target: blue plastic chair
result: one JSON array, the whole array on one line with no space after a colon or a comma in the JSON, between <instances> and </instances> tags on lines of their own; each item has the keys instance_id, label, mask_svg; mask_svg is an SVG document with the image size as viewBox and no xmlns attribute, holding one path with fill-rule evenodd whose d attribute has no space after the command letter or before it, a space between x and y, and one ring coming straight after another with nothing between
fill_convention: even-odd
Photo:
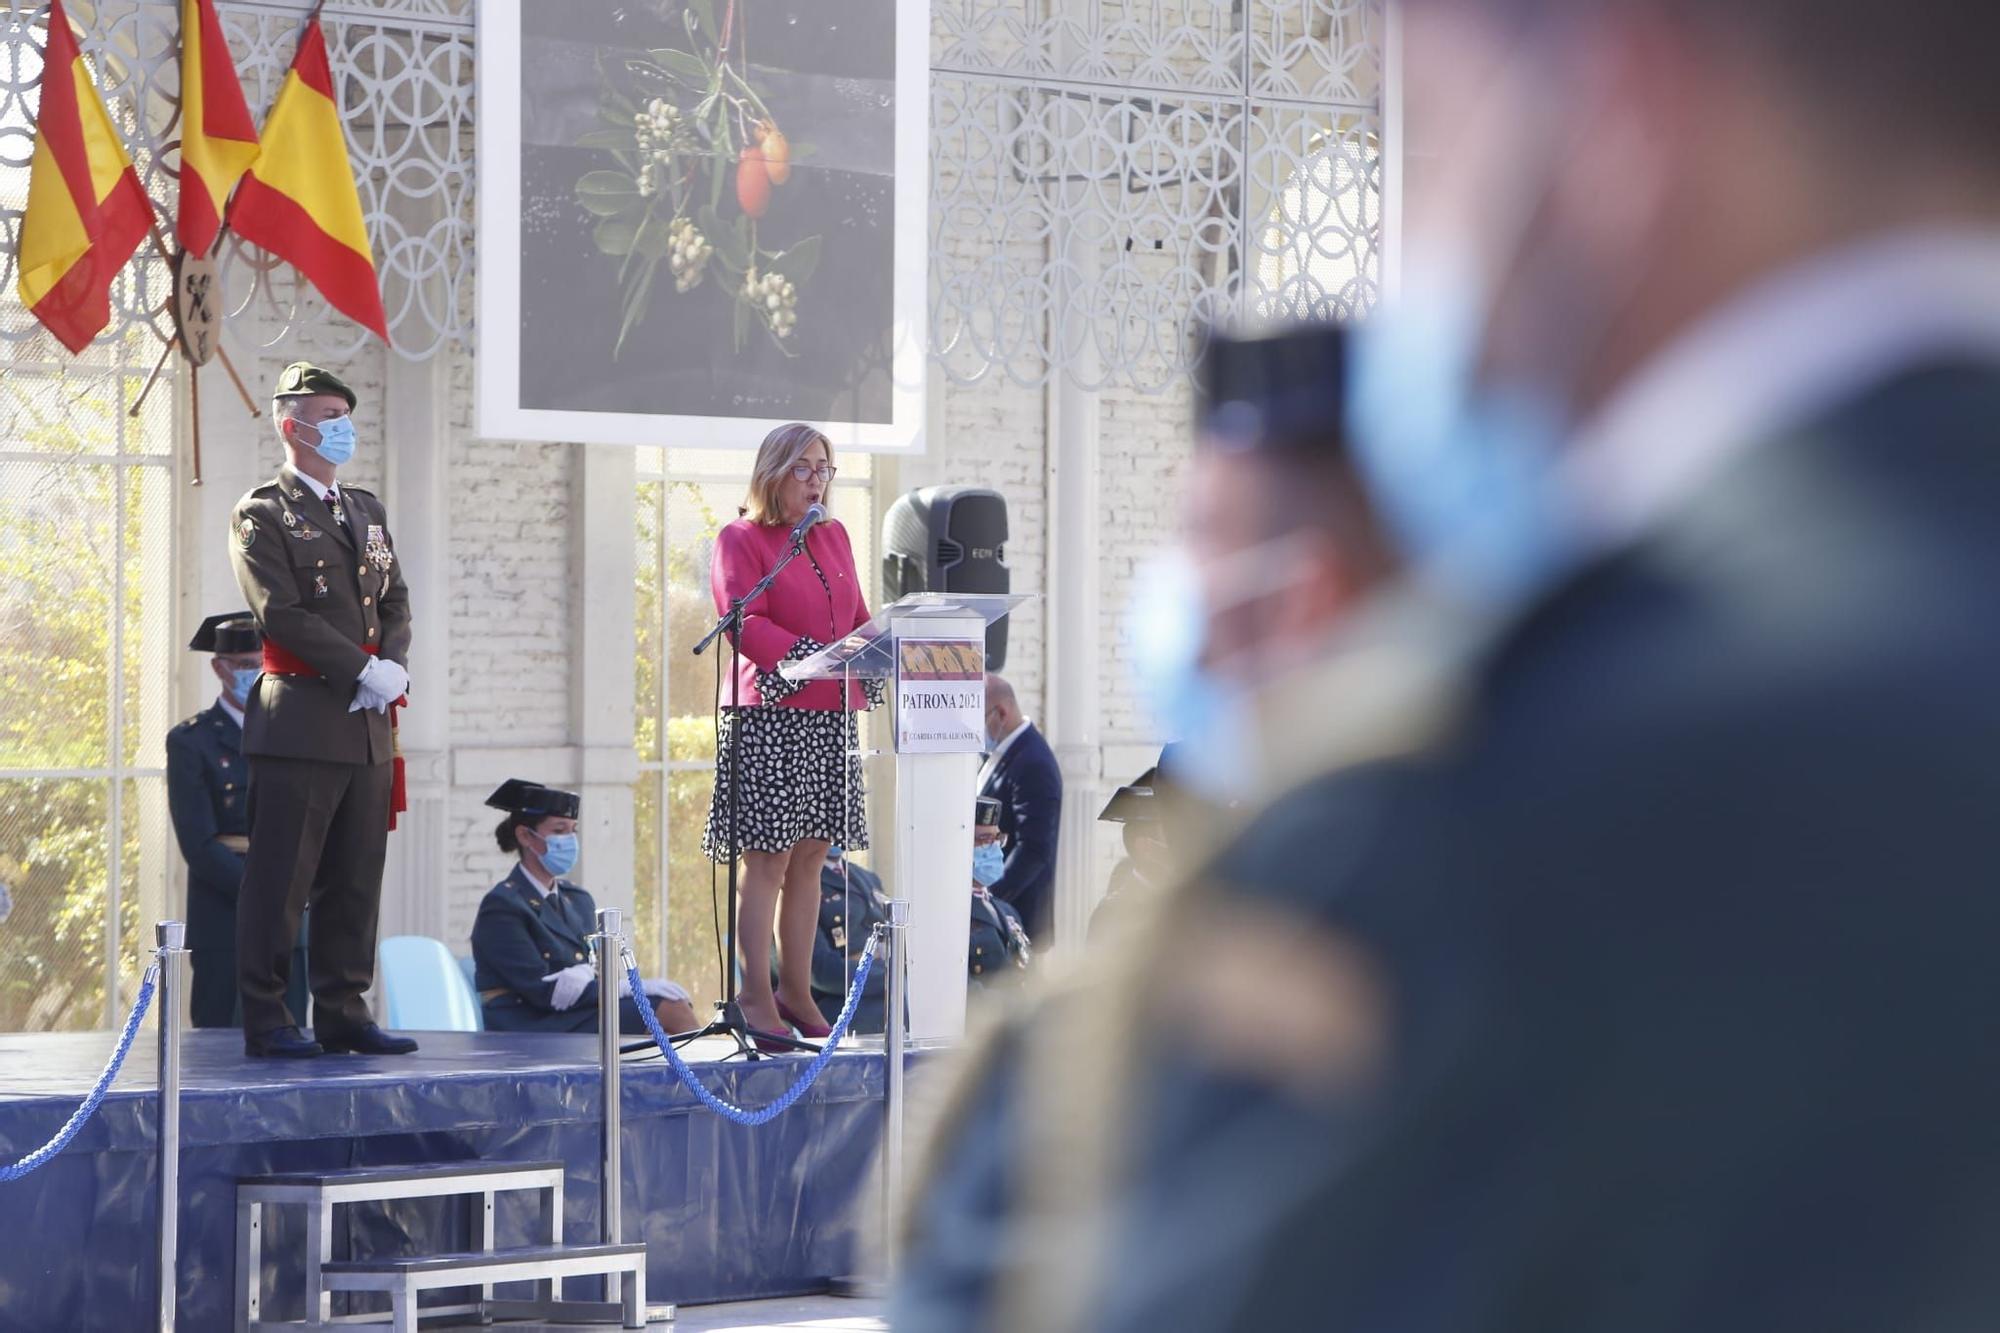
<instances>
[{"instance_id":1,"label":"blue plastic chair","mask_svg":"<svg viewBox=\"0 0 2000 1333\"><path fill-rule=\"evenodd\" d=\"M379 950L381 979L385 995L386 1027L395 1030L478 1032L484 1030L480 1001L467 974L442 941L422 936L398 936L382 940Z\"/></svg>"}]
</instances>

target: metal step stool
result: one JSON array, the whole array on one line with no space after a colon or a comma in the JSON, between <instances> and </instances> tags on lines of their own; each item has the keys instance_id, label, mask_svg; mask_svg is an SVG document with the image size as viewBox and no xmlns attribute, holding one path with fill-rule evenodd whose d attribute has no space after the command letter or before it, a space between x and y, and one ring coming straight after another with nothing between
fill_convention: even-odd
<instances>
[{"instance_id":1,"label":"metal step stool","mask_svg":"<svg viewBox=\"0 0 2000 1333\"><path fill-rule=\"evenodd\" d=\"M565 1317L615 1321L636 1307L643 1316L643 1247L630 1247L641 1255L635 1266L622 1261L605 1266L607 1246L565 1247L562 1242L564 1167L560 1161L540 1161L342 1169L240 1178L237 1190L237 1284L234 1325L237 1333L381 1321L381 1314L333 1316L327 1274L333 1266L334 1208L342 1205L414 1198L466 1196L469 1200L474 1254L443 1259L466 1259L494 1253L494 1199L501 1192L531 1190L541 1193L539 1261L523 1257L531 1251L513 1250L507 1277L478 1276L478 1266L451 1269L458 1281L423 1281L409 1290L478 1285L481 1299L475 1303L424 1308L423 1317L463 1314L491 1317L503 1305L507 1314L526 1316L559 1310ZM270 1205L296 1205L307 1209L306 1300L304 1321L268 1321L260 1318L263 1209ZM620 1303L561 1302L559 1280L565 1276L636 1271L638 1282L626 1281ZM399 1291L400 1286L375 1285L384 1265L432 1262L430 1256L345 1261L341 1290ZM535 1302L493 1302L492 1286L495 1281L537 1281L539 1285ZM582 1268L562 1260L588 1253ZM411 1319L416 1318L413 1293L408 1298ZM369 1285L352 1285L366 1275Z\"/></svg>"},{"instance_id":2,"label":"metal step stool","mask_svg":"<svg viewBox=\"0 0 2000 1333\"><path fill-rule=\"evenodd\" d=\"M392 1300L391 1325L395 1333L416 1333L419 1313L427 1318L444 1310L417 1307L418 1293L423 1290L531 1280L543 1283L567 1277L622 1274L622 1302L610 1307L593 1302L487 1301L482 1313L488 1317L559 1317L571 1322L579 1316L617 1317L626 1329L645 1328L645 1246L637 1243L513 1248L446 1255L327 1262L321 1269L328 1290L387 1293Z\"/></svg>"}]
</instances>

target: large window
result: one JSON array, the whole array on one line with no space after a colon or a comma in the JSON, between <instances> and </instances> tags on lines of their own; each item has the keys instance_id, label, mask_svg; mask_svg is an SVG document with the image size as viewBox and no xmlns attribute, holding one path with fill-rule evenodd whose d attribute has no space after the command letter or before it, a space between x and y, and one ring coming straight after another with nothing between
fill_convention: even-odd
<instances>
[{"instance_id":1,"label":"large window","mask_svg":"<svg viewBox=\"0 0 2000 1333\"><path fill-rule=\"evenodd\" d=\"M0 387L0 880L10 907L0 926L0 1031L90 1028L117 1022L135 991L153 921L165 916L174 845L166 814L162 739L169 726L173 625L173 383L163 378L136 419L127 414L142 387L149 349L135 337L92 348L77 362L28 360L40 339L12 347Z\"/></svg>"},{"instance_id":2,"label":"large window","mask_svg":"<svg viewBox=\"0 0 2000 1333\"><path fill-rule=\"evenodd\" d=\"M1381 157L1379 141L1364 116L1335 116L1331 128L1317 128L1314 117L1295 113L1281 124L1280 133L1303 142L1298 163L1272 195L1256 252L1257 296L1253 306L1259 316L1318 320L1359 318L1373 307L1378 288L1376 242L1381 230Z\"/></svg>"},{"instance_id":3,"label":"large window","mask_svg":"<svg viewBox=\"0 0 2000 1333\"><path fill-rule=\"evenodd\" d=\"M688 986L702 1010L716 998L723 890L699 846L712 791L718 654L693 657L690 651L715 617L709 589L710 553L716 530L733 519L745 492L752 452L641 450L638 462L636 731L640 773L635 794L635 943L647 971L659 969ZM873 589L877 564L870 455L842 451L830 507L849 532L864 585Z\"/></svg>"}]
</instances>

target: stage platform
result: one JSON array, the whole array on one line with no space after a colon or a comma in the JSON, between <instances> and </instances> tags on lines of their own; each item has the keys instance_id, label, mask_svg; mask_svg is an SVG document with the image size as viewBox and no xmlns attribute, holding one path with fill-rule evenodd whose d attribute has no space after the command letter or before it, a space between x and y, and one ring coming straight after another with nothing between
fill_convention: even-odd
<instances>
[{"instance_id":1,"label":"stage platform","mask_svg":"<svg viewBox=\"0 0 2000 1333\"><path fill-rule=\"evenodd\" d=\"M298 1062L245 1060L236 1032L194 1031L184 1038L179 1298L182 1329L227 1330L232 1320L235 1179L256 1173L474 1160L560 1160L566 1163L565 1238L597 1240L600 1111L594 1035L415 1033L423 1048L411 1058L332 1056ZM649 1301L698 1303L814 1292L863 1263L877 1234L876 1150L882 1126L884 1060L877 1046L836 1056L800 1103L762 1127L738 1128L704 1109L658 1056L623 1066L624 1239L647 1244ZM0 1189L0 1329L128 1332L151 1325L154 1284L154 1037L149 1023L105 1105L57 1160ZM89 1090L114 1044L113 1033L0 1035L0 1161L14 1161L49 1138ZM346 1209L340 1242L354 1255L463 1248L469 1236L462 1203L419 1200ZM759 1107L781 1095L806 1064L799 1057L695 1064L707 1087L737 1104ZM267 1293L280 1281L287 1301L266 1300L265 1318L295 1318L304 1220L275 1209L264 1242ZM499 1244L529 1241L530 1204L500 1197ZM689 1058L728 1050L711 1042Z\"/></svg>"}]
</instances>

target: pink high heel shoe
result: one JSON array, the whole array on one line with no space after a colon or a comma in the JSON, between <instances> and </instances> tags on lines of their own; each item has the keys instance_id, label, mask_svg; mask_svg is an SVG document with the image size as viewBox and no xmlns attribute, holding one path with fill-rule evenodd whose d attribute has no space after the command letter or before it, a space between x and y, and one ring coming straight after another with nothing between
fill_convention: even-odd
<instances>
[{"instance_id":1,"label":"pink high heel shoe","mask_svg":"<svg viewBox=\"0 0 2000 1333\"><path fill-rule=\"evenodd\" d=\"M832 1029L816 1012L811 1019L802 1018L788 1006L780 996L775 1002L782 1018L798 1031L801 1036L810 1039L822 1039L831 1035Z\"/></svg>"}]
</instances>

